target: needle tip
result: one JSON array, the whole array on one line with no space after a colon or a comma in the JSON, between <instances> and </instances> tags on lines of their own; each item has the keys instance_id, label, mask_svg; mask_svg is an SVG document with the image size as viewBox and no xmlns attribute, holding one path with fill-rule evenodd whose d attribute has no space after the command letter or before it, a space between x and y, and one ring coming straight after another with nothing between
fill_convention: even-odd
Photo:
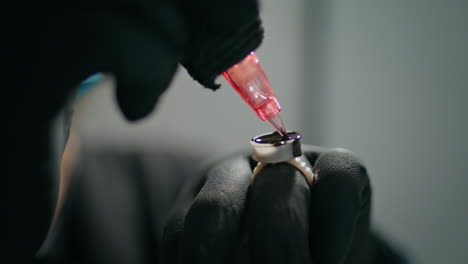
<instances>
[{"instance_id":1,"label":"needle tip","mask_svg":"<svg viewBox=\"0 0 468 264\"><path fill-rule=\"evenodd\" d=\"M272 125L278 132L279 134L283 136L287 136L287 132L284 125L282 120L279 114L277 114L277 115L268 120Z\"/></svg>"}]
</instances>

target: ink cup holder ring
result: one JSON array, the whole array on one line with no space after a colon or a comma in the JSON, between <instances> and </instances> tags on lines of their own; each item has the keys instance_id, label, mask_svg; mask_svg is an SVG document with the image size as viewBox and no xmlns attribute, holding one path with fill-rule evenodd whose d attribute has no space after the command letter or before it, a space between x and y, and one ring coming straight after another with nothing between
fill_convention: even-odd
<instances>
[{"instance_id":1,"label":"ink cup holder ring","mask_svg":"<svg viewBox=\"0 0 468 264\"><path fill-rule=\"evenodd\" d=\"M297 132L289 131L286 136L282 136L277 132L264 134L254 137L250 142L253 149L253 159L258 162L256 167L255 167L251 176L251 181L252 183L260 170L268 164L273 164L283 162L289 163L297 168L304 176L311 187L316 179L316 174L314 174L306 157L302 156L301 141L301 134Z\"/></svg>"}]
</instances>

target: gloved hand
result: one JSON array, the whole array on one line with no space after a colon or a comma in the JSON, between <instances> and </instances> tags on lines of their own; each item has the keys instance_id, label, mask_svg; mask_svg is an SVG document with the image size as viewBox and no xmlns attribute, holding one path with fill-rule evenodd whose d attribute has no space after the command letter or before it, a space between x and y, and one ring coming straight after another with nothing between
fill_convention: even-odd
<instances>
[{"instance_id":1,"label":"gloved hand","mask_svg":"<svg viewBox=\"0 0 468 264\"><path fill-rule=\"evenodd\" d=\"M267 166L260 171L250 186L250 176L256 163L245 155L234 155L215 163L206 173L188 183L181 192L164 231L161 255L164 263L347 263L351 264L390 263L399 263L399 257L369 230L369 219L371 200L371 189L367 172L361 161L348 151L342 150L327 150L311 146L304 146L302 150L313 166L313 171L318 173L318 179L311 188L302 174L290 164L282 163Z\"/></svg>"},{"instance_id":2,"label":"gloved hand","mask_svg":"<svg viewBox=\"0 0 468 264\"><path fill-rule=\"evenodd\" d=\"M149 114L153 109L158 98L170 84L179 62L185 66L192 77L207 87L215 88L214 78L239 61L260 45L263 34L256 0L228 1L181 0L175 1L163 0L115 1L100 0L96 1L85 0L70 6L51 1L29 3L28 8L24 8L24 3L14 3L5 17L2 26L6 47L4 63L9 66L4 77L9 88L7 96L16 103L8 109L14 118L28 118L32 120L49 121L63 105L68 95L84 79L96 72L111 72L117 80L116 97L121 110L129 120L137 120Z\"/></svg>"},{"instance_id":3,"label":"gloved hand","mask_svg":"<svg viewBox=\"0 0 468 264\"><path fill-rule=\"evenodd\" d=\"M259 21L256 0L233 1L145 0L130 1L84 0L70 3L61 1L14 1L10 3L1 18L3 62L7 67L2 73L4 83L3 96L4 124L8 129L7 144L4 149L9 155L4 163L8 165L5 175L8 177L0 204L3 214L7 216L7 240L11 242L4 250L27 261L34 255L43 240L52 216L57 189L57 174L61 151L57 150L57 137L54 127L61 112L81 81L96 72L113 73L117 82L116 97L123 114L130 120L137 120L147 115L152 111L159 96L165 91L172 79L181 60L193 77L209 87L216 75L241 60L243 56L260 45L262 31ZM34 215L35 221L31 224L29 215ZM24 150L28 153L24 160Z\"/></svg>"}]
</instances>

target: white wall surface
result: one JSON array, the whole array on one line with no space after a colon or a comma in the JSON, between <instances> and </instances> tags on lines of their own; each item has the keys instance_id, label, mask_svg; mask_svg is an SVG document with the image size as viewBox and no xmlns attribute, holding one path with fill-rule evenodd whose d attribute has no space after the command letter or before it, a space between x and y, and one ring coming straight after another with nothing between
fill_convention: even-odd
<instances>
[{"instance_id":1,"label":"white wall surface","mask_svg":"<svg viewBox=\"0 0 468 264\"><path fill-rule=\"evenodd\" d=\"M314 89L320 91L320 126L321 144L350 148L362 158L369 168L374 189L374 217L377 224L385 228L387 233L408 247L418 263L468 263L468 180L466 166L468 162L468 2L452 0L440 1L396 1L355 0L349 1L329 0L309 3L310 8L318 7L312 12L319 14L311 25L312 31L320 34L310 36L310 42L318 45L310 56L320 62L317 72L321 74L306 98L312 98ZM311 122L304 122L310 126L305 129L308 133L318 128Z\"/></svg>"}]
</instances>

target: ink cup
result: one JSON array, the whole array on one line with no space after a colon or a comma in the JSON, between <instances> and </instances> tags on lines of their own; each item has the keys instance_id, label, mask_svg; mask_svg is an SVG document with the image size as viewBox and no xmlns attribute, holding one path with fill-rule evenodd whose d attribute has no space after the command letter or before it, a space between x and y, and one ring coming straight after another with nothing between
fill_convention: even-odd
<instances>
[{"instance_id":1,"label":"ink cup","mask_svg":"<svg viewBox=\"0 0 468 264\"><path fill-rule=\"evenodd\" d=\"M300 156L302 155L301 144L301 134L297 132L289 131L286 138L277 132L263 134L253 138L250 142L253 148L253 159L258 162L269 163L273 163L284 162Z\"/></svg>"},{"instance_id":2,"label":"ink cup","mask_svg":"<svg viewBox=\"0 0 468 264\"><path fill-rule=\"evenodd\" d=\"M318 175L313 172L311 165L306 157L302 155L301 142L301 134L297 132L293 132L287 132L287 136L283 136L276 132L260 135L253 138L250 142L253 148L253 159L258 162L256 167L253 170L251 177L251 182L254 182L256 176L262 168L263 168L268 164L273 164L283 162L289 163L290 164L298 169L306 179L310 187L313 185L318 176Z\"/></svg>"}]
</instances>

